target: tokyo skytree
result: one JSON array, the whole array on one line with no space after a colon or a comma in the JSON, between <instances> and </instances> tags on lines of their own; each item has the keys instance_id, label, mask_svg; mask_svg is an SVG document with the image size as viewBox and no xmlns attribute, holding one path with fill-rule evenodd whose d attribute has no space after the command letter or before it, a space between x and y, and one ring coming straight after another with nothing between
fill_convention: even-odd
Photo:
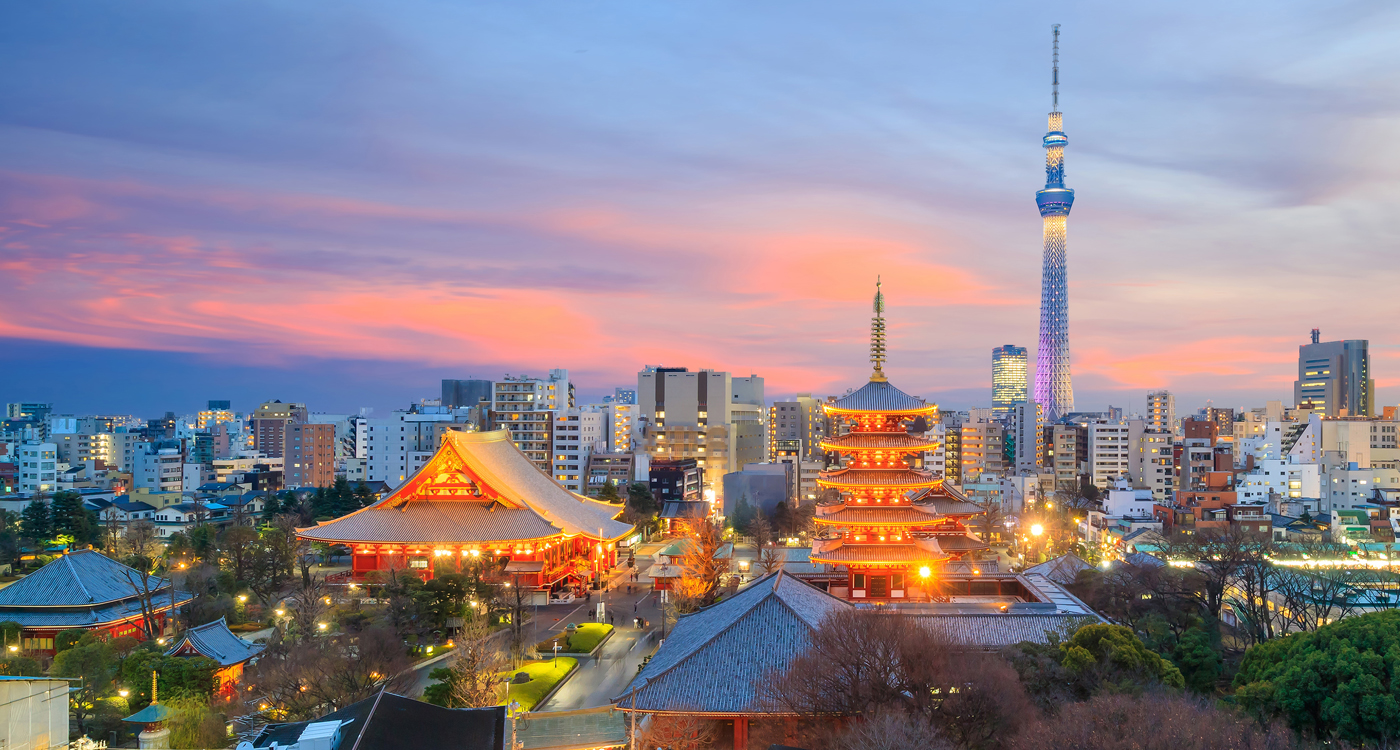
<instances>
[{"instance_id":1,"label":"tokyo skytree","mask_svg":"<svg viewBox=\"0 0 1400 750\"><path fill-rule=\"evenodd\" d=\"M1064 150L1068 140L1062 129L1062 115L1058 109L1058 49L1059 23L1052 26L1054 42L1052 88L1053 110L1048 117L1048 131L1042 140L1046 152L1046 187L1036 193L1036 201L1043 220L1043 266L1039 337L1033 399L1041 405L1047 423L1054 422L1073 411L1074 401L1071 380L1067 309L1066 250L1066 228L1075 193L1064 186Z\"/></svg>"}]
</instances>

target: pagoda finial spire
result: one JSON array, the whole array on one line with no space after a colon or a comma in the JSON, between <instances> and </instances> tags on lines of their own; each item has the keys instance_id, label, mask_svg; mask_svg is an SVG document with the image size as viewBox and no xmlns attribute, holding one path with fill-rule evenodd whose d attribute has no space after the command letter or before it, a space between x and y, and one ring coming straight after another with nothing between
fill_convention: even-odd
<instances>
[{"instance_id":1,"label":"pagoda finial spire","mask_svg":"<svg viewBox=\"0 0 1400 750\"><path fill-rule=\"evenodd\" d=\"M153 670L151 679L152 681L152 685L151 696L152 694L151 705L158 704L158 698L157 671Z\"/></svg>"},{"instance_id":2,"label":"pagoda finial spire","mask_svg":"<svg viewBox=\"0 0 1400 750\"><path fill-rule=\"evenodd\" d=\"M876 293L874 299L873 308L875 315L872 319L871 333L870 357L873 367L873 372L869 380L877 382L886 382L887 378L883 372L883 365L885 361L885 323L883 317L885 302L881 287L880 277L877 275Z\"/></svg>"}]
</instances>

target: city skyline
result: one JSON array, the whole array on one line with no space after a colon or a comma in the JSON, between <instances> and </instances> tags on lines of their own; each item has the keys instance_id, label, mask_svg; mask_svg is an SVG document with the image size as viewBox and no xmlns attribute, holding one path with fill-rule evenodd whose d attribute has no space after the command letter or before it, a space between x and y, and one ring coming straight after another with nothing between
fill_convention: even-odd
<instances>
[{"instance_id":1,"label":"city skyline","mask_svg":"<svg viewBox=\"0 0 1400 750\"><path fill-rule=\"evenodd\" d=\"M1045 28L1061 21L1076 41L1061 64L1074 75L1075 184L1096 197L1077 213L1070 287L1079 410L1139 406L1148 390L1172 389L1185 412L1206 401L1238 407L1291 397L1296 351L1315 327L1328 339L1370 340L1379 406L1400 400L1390 299L1339 294L1361 265L1382 289L1397 273L1378 260L1397 227L1387 209L1397 188L1385 122L1396 118L1390 36L1400 24L1393 9L1322 15L1287 6L1272 17L1200 4L1173 11L1179 25L1197 29L1192 46L1138 9L1024 6L1014 27L1002 12L894 7L879 17L835 6L744 9L745 30L639 6L539 19L519 9L413 10L390 19L365 8L335 19L260 7L236 24L225 9L88 9L78 23L41 8L16 10L2 55L33 75L5 84L2 272L13 281L0 306L0 338L18 362L3 378L7 399L53 401L66 411L158 412L211 398L322 400L326 411L392 407L434 393L439 379L569 367L585 392L607 393L645 363L705 367L766 377L770 394L839 393L859 377L865 332L856 311L878 273L899 305L890 327L891 374L911 392L951 408L990 403L987 346L1034 343L1040 247L1024 194L1037 183ZM109 25L144 27L175 40L167 47L101 33ZM125 364L95 387L83 368L93 362ZM512 342L519 325L537 331L528 348ZM1312 263L1320 246L1338 260L1324 269ZM782 28L790 49L763 43ZM92 77L94 60L116 60Z\"/></svg>"}]
</instances>

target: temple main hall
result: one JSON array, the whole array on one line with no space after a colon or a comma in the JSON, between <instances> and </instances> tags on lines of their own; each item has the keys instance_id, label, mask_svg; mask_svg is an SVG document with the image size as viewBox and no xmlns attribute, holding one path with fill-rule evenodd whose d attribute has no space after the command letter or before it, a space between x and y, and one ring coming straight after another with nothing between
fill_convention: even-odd
<instances>
[{"instance_id":1,"label":"temple main hall","mask_svg":"<svg viewBox=\"0 0 1400 750\"><path fill-rule=\"evenodd\" d=\"M445 432L438 452L399 488L373 505L299 532L304 540L347 545L353 553L352 578L356 581L372 581L393 571L408 571L430 580L443 558L484 559L507 562L504 570L522 585L539 590L565 590L584 587L617 561L617 542L633 532L633 527L616 519L623 507L577 495L539 471L504 429L486 432Z\"/></svg>"}]
</instances>

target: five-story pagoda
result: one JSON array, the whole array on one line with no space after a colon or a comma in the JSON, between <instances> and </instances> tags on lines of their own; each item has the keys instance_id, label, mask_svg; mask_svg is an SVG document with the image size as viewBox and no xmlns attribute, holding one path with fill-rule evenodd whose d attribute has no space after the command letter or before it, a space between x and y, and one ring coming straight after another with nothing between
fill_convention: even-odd
<instances>
[{"instance_id":1,"label":"five-story pagoda","mask_svg":"<svg viewBox=\"0 0 1400 750\"><path fill-rule=\"evenodd\" d=\"M909 431L910 422L926 427L937 420L938 406L909 395L891 385L882 370L885 359L884 299L878 281L872 323L871 359L874 369L867 385L823 407L841 434L822 441L823 450L841 454L841 467L819 474L818 483L823 489L814 520L819 529L810 560L844 569L848 574L846 594L852 600L893 601L916 599L931 595L941 564L987 546L969 535L961 521L981 511L953 488L943 486L943 478L922 468L922 456L937 449L937 440ZM839 584L832 586L832 593L840 595Z\"/></svg>"}]
</instances>

